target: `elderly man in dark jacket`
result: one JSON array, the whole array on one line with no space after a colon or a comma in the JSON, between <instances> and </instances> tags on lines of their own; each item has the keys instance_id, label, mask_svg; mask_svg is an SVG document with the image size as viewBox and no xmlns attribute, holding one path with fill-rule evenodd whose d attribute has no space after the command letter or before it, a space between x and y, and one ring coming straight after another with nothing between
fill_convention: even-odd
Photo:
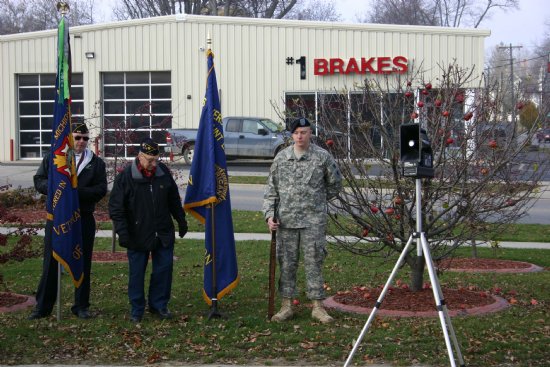
<instances>
[{"instance_id":1,"label":"elderly man in dark jacket","mask_svg":"<svg viewBox=\"0 0 550 367\"><path fill-rule=\"evenodd\" d=\"M74 304L71 309L72 313L83 320L92 317L89 312L90 300L90 279L93 248L96 230L96 222L93 214L97 203L106 195L107 189L106 169L104 161L95 155L87 146L89 138L89 131L84 122L73 123L72 131L74 146L75 160L77 165L78 191L82 228L83 271L84 277L82 284L75 291ZM37 304L28 319L36 319L46 317L51 314L57 295L57 270L58 262L52 257L52 236L53 224L52 220L47 220L45 230L44 248L43 271L36 295ZM34 185L37 191L47 196L48 188L48 177L50 157L50 152L43 160L34 177Z\"/></svg>"},{"instance_id":2,"label":"elderly man in dark jacket","mask_svg":"<svg viewBox=\"0 0 550 367\"><path fill-rule=\"evenodd\" d=\"M109 212L119 239L119 244L127 249L129 264L129 273L128 294L131 307L131 322L141 322L145 309L144 279L149 256L152 256L152 267L148 296L148 310L162 319L167 319L173 317L167 307L171 294L175 232L172 216L177 222L179 227L179 237L183 237L187 231L187 224L177 186L168 168L162 163L158 162L159 152L157 143L148 138L141 142L137 158L116 177L109 201Z\"/></svg>"}]
</instances>

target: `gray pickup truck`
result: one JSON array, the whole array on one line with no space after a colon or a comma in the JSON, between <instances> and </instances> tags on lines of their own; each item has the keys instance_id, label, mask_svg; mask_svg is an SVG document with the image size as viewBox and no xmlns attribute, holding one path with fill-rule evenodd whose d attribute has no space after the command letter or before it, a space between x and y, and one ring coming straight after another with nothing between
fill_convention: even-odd
<instances>
[{"instance_id":1,"label":"gray pickup truck","mask_svg":"<svg viewBox=\"0 0 550 367\"><path fill-rule=\"evenodd\" d=\"M222 122L224 131L224 137L225 153L228 158L274 158L279 151L286 146L290 133L285 130L283 126L278 124L267 118L247 117L237 117L232 116L223 118ZM168 129L166 139L167 142L166 151L175 155L182 155L186 163L191 164L193 157L195 143L198 129Z\"/></svg>"}]
</instances>

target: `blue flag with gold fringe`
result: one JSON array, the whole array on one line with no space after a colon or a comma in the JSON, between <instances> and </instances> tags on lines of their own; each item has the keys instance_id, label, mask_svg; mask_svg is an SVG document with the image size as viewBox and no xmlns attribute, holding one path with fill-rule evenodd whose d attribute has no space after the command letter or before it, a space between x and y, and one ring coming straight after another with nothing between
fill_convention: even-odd
<instances>
[{"instance_id":1,"label":"blue flag with gold fringe","mask_svg":"<svg viewBox=\"0 0 550 367\"><path fill-rule=\"evenodd\" d=\"M219 299L236 287L239 281L230 199L226 159L224 148L224 136L222 122L222 118L212 51L208 48L207 57L208 72L205 96L199 125L184 203L184 209L205 225L205 248L203 297L208 304L212 306L212 301Z\"/></svg>"},{"instance_id":2,"label":"blue flag with gold fringe","mask_svg":"<svg viewBox=\"0 0 550 367\"><path fill-rule=\"evenodd\" d=\"M63 16L58 27L58 46L56 90L48 179L47 219L53 221L52 240L53 257L64 266L65 270L71 275L74 285L78 288L83 281L82 238L81 220L77 187L77 175L73 150L74 144L71 132L70 90L71 66L71 57L69 39L69 29Z\"/></svg>"}]
</instances>

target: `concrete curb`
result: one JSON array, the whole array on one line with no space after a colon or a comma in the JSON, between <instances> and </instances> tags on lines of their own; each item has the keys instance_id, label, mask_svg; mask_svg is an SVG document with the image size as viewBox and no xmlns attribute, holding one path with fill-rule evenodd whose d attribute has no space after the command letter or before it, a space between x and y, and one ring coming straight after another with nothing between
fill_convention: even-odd
<instances>
[{"instance_id":1,"label":"concrete curb","mask_svg":"<svg viewBox=\"0 0 550 367\"><path fill-rule=\"evenodd\" d=\"M525 268L516 268L494 269L479 269L457 268L451 268L445 269L445 271L456 272L480 273L527 273L540 272L544 270L544 268L534 264L518 261L514 261L516 262L526 264L529 266Z\"/></svg>"},{"instance_id":2,"label":"concrete curb","mask_svg":"<svg viewBox=\"0 0 550 367\"><path fill-rule=\"evenodd\" d=\"M491 304L483 306L460 310L448 310L449 316L463 316L482 315L487 313L491 313L503 310L510 306L506 300L500 297L492 295L491 297L496 301ZM435 310L431 311L404 311L379 309L376 315L390 317L437 317L439 313ZM336 302L333 297L329 297L324 301L324 305L329 308L344 312L360 314L370 314L373 308L369 308L347 305Z\"/></svg>"},{"instance_id":3,"label":"concrete curb","mask_svg":"<svg viewBox=\"0 0 550 367\"><path fill-rule=\"evenodd\" d=\"M36 303L35 297L27 295L21 294L12 293L12 294L23 297L26 297L27 299L25 302L19 303L9 307L0 307L0 313L15 312L35 305ZM6 292L1 292L4 293Z\"/></svg>"}]
</instances>

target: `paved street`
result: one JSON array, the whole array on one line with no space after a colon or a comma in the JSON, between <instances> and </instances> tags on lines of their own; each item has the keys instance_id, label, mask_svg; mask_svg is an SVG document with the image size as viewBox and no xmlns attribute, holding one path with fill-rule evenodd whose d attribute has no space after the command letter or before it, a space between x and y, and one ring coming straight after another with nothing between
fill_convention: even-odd
<instances>
[{"instance_id":1,"label":"paved street","mask_svg":"<svg viewBox=\"0 0 550 367\"><path fill-rule=\"evenodd\" d=\"M32 177L35 173L38 166L38 162L29 162L5 163L0 163L0 187L9 184L13 187L33 187L33 181ZM257 211L261 210L263 198L264 185L231 184L231 199L232 209L239 210ZM528 212L527 216L522 218L517 222L525 224L550 224L550 180L544 183L544 188L541 197ZM255 161L228 161L229 166L228 169L230 175L237 176L245 175L248 176L267 176L271 161ZM177 164L175 168L182 171L178 178L178 183L182 183L187 180L190 166ZM185 195L181 191L182 197Z\"/></svg>"}]
</instances>

